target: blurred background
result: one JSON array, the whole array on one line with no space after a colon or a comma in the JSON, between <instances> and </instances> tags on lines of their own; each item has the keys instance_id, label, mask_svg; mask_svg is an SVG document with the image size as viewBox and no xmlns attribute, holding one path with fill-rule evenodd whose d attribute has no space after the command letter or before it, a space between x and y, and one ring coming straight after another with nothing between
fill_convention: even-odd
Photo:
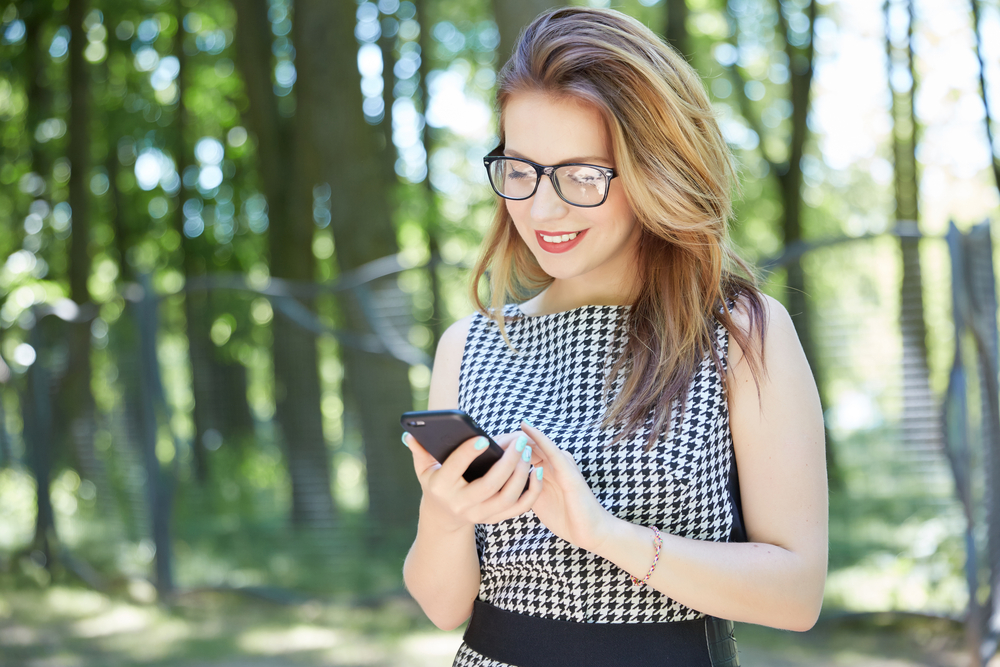
<instances>
[{"instance_id":1,"label":"blurred background","mask_svg":"<svg viewBox=\"0 0 1000 667\"><path fill-rule=\"evenodd\" d=\"M403 590L400 567L415 528L419 492L397 420L401 411L424 408L435 341L449 323L471 312L467 275L495 205L480 159L496 145L493 85L521 27L554 2L543 0L6 0L0 6L0 665L447 665L461 636L435 630ZM740 626L744 665L985 665L996 653L1000 619L1000 397L997 385L997 306L990 220L997 217L1000 143L989 112L1000 113L1000 4L995 0L590 0L632 14L668 39L702 74L743 178L732 237L793 316L824 397L831 490L830 573L823 616L815 630L799 635Z\"/></svg>"}]
</instances>

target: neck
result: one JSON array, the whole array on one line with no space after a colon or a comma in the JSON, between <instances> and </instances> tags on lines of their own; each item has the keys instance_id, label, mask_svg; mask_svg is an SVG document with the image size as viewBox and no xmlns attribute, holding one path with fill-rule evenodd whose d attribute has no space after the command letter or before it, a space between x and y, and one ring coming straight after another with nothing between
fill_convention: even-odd
<instances>
[{"instance_id":1,"label":"neck","mask_svg":"<svg viewBox=\"0 0 1000 667\"><path fill-rule=\"evenodd\" d=\"M590 276L583 276L576 279L562 280L556 279L543 291L525 303L521 304L521 310L530 316L544 315L561 312L588 305L629 305L633 303L637 289L636 281L633 275L619 275L605 280L597 280Z\"/></svg>"}]
</instances>

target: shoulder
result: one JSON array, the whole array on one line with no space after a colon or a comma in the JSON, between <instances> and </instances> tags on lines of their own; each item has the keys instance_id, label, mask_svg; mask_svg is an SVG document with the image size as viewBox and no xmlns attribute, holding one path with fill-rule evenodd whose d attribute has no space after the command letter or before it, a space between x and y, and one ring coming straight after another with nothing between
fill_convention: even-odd
<instances>
[{"instance_id":1,"label":"shoulder","mask_svg":"<svg viewBox=\"0 0 1000 667\"><path fill-rule=\"evenodd\" d=\"M457 321L447 328L440 338L434 359L429 396L429 409L446 409L457 408L460 370L466 342L472 323L477 316L475 313Z\"/></svg>"},{"instance_id":2,"label":"shoulder","mask_svg":"<svg viewBox=\"0 0 1000 667\"><path fill-rule=\"evenodd\" d=\"M762 412L782 411L781 405L788 401L811 400L817 392L811 370L791 316L784 306L774 298L761 294L756 301L744 296L739 299L732 311L734 330L729 332L728 358L726 366L726 382L730 411L735 420L744 415L754 415L753 422Z\"/></svg>"},{"instance_id":3,"label":"shoulder","mask_svg":"<svg viewBox=\"0 0 1000 667\"><path fill-rule=\"evenodd\" d=\"M762 374L766 372L767 352L791 343L800 348L792 319L783 305L774 298L759 292L755 299L744 294L737 299L731 311L732 320L736 331L729 332L728 359L728 367L730 375L740 371L747 371L748 363L747 355L756 356L761 366Z\"/></svg>"}]
</instances>

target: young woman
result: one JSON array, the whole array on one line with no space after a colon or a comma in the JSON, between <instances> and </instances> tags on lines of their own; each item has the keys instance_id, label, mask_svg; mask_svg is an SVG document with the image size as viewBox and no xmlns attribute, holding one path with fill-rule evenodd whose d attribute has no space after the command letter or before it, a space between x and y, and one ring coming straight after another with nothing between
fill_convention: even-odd
<instances>
[{"instance_id":1,"label":"young woman","mask_svg":"<svg viewBox=\"0 0 1000 667\"><path fill-rule=\"evenodd\" d=\"M461 475L486 444L470 439L440 465L408 434L403 434L423 490L417 534L403 569L407 588L438 628L453 629L472 617L455 665L738 665L731 620L802 631L813 626L820 610L827 565L827 495L822 418L816 387L789 317L781 305L759 293L749 271L730 249L727 233L734 179L732 161L699 78L681 57L639 22L611 10L564 8L541 15L526 30L499 78L500 146L485 161L491 184L501 199L471 290L480 311L448 328L437 351L428 407L465 410L506 449L503 458L483 477L469 484ZM492 306L481 303L476 287L488 274Z\"/></svg>"}]
</instances>

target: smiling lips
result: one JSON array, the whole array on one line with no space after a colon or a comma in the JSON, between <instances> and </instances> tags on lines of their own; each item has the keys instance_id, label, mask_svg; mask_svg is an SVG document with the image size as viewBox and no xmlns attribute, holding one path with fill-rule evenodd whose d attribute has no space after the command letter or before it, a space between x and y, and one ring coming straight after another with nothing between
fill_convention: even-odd
<instances>
[{"instance_id":1,"label":"smiling lips","mask_svg":"<svg viewBox=\"0 0 1000 667\"><path fill-rule=\"evenodd\" d=\"M535 234L540 247L547 252L552 253L563 253L575 247L583 238L587 230L575 232L553 232L551 233L536 231Z\"/></svg>"}]
</instances>

